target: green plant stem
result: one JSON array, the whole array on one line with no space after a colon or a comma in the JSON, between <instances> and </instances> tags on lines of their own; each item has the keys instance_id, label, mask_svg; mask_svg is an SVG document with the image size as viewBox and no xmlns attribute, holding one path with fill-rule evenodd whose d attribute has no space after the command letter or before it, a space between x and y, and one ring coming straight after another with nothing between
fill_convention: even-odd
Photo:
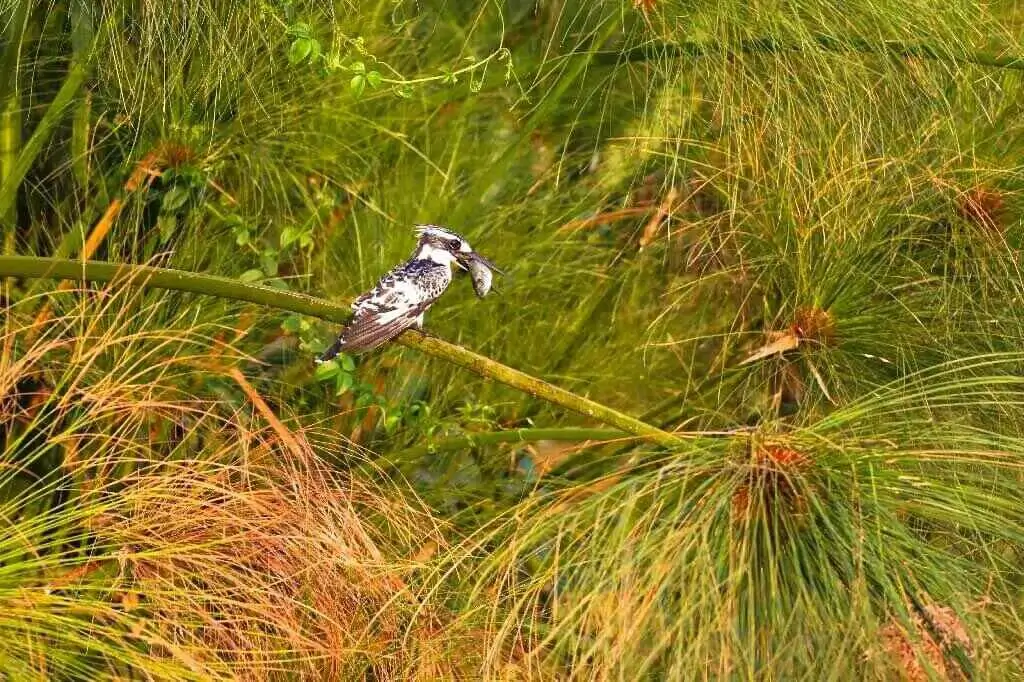
<instances>
[{"instance_id":1,"label":"green plant stem","mask_svg":"<svg viewBox=\"0 0 1024 682\"><path fill-rule=\"evenodd\" d=\"M159 288L189 292L258 304L311 316L338 323L345 323L352 314L348 307L301 294L243 282L222 277L148 266L29 256L1 256L0 261L0 277L25 277L81 280L147 288ZM399 336L397 342L533 396L664 446L680 445L681 438L616 410L548 383L459 346L410 329Z\"/></svg>"},{"instance_id":2,"label":"green plant stem","mask_svg":"<svg viewBox=\"0 0 1024 682\"><path fill-rule=\"evenodd\" d=\"M1024 70L1024 56L1002 56L981 52L969 52L959 53L943 51L925 43L911 43L890 40L874 42L858 38L843 39L817 34L813 39L813 45L822 50L840 53L857 52L869 54L884 54L906 57L916 57L955 63L969 63L987 67L1020 70ZM743 53L747 54L764 53L796 52L805 50L810 45L784 41L769 37L740 41L736 44L688 42L653 44L630 49L624 52L600 53L595 56L595 61L603 64L654 60L667 58L698 57L715 54Z\"/></svg>"},{"instance_id":3,"label":"green plant stem","mask_svg":"<svg viewBox=\"0 0 1024 682\"><path fill-rule=\"evenodd\" d=\"M5 36L6 46L0 59L0 186L4 185L6 180L14 171L21 146L21 126L22 108L18 78L18 65L28 16L29 4L28 0L20 0L14 8ZM12 253L15 241L15 218L13 206L0 214L3 236L3 253Z\"/></svg>"},{"instance_id":4,"label":"green plant stem","mask_svg":"<svg viewBox=\"0 0 1024 682\"><path fill-rule=\"evenodd\" d=\"M0 110L0 185L5 184L6 179L14 172L21 144L21 105L17 90L13 90L4 101ZM0 221L3 225L3 253L8 254L14 252L16 219L13 203L4 213L0 214Z\"/></svg>"},{"instance_id":5,"label":"green plant stem","mask_svg":"<svg viewBox=\"0 0 1024 682\"><path fill-rule=\"evenodd\" d=\"M92 112L90 95L87 87L72 115L71 150L72 171L81 191L85 194L89 187L89 131ZM73 59L75 63L89 63L94 39L94 28L89 0L72 0L70 11L70 18L72 29L72 43Z\"/></svg>"},{"instance_id":6,"label":"green plant stem","mask_svg":"<svg viewBox=\"0 0 1024 682\"><path fill-rule=\"evenodd\" d=\"M14 206L20 185L35 159L56 128L65 109L79 90L86 77L87 67L84 62L76 62L70 68L61 87L49 105L46 112L21 150L14 165L6 175L0 188L0 216L5 216Z\"/></svg>"},{"instance_id":7,"label":"green plant stem","mask_svg":"<svg viewBox=\"0 0 1024 682\"><path fill-rule=\"evenodd\" d=\"M412 447L398 453L395 457L412 459L419 458L428 454L503 443L527 443L545 440L566 442L609 441L627 439L631 437L629 433L616 429L586 428L523 428L503 431L474 433L443 440L432 444Z\"/></svg>"}]
</instances>

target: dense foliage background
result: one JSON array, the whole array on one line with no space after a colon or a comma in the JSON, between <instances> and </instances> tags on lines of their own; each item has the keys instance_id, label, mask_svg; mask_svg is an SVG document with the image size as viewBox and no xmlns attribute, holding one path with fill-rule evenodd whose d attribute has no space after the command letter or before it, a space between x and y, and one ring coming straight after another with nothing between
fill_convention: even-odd
<instances>
[{"instance_id":1,"label":"dense foliage background","mask_svg":"<svg viewBox=\"0 0 1024 682\"><path fill-rule=\"evenodd\" d=\"M106 284L22 278L0 257L4 311L0 354L0 669L11 679L1024 679L1024 377L1024 283L1020 268L1024 184L1024 6L1016 0L799 0L510 0L506 2L119 0L0 0L0 224L4 254L166 266L346 302L412 251L414 223L446 224L509 272L483 301L461 277L427 317L429 332L674 434L654 442L402 345L314 368L310 358L331 340L337 324L228 298Z\"/></svg>"}]
</instances>

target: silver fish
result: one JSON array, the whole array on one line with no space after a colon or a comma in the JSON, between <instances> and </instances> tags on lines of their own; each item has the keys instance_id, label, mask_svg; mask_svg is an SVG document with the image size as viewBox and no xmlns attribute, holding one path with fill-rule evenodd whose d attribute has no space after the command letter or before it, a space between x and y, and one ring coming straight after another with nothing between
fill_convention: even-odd
<instances>
[{"instance_id":1,"label":"silver fish","mask_svg":"<svg viewBox=\"0 0 1024 682\"><path fill-rule=\"evenodd\" d=\"M487 259L476 252L457 253L457 259L462 268L468 271L472 278L474 290L479 298L485 297L491 289L494 271L504 276L504 272Z\"/></svg>"},{"instance_id":2,"label":"silver fish","mask_svg":"<svg viewBox=\"0 0 1024 682\"><path fill-rule=\"evenodd\" d=\"M473 286L477 296L482 299L488 294L491 288L493 279L493 272L488 266L474 259L468 263L470 274L472 278Z\"/></svg>"}]
</instances>

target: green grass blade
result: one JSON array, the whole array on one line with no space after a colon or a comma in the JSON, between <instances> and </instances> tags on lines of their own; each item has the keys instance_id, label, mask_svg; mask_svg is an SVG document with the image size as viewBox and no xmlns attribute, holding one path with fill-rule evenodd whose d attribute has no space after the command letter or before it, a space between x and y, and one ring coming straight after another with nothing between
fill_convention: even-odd
<instances>
[{"instance_id":1,"label":"green grass blade","mask_svg":"<svg viewBox=\"0 0 1024 682\"><path fill-rule=\"evenodd\" d=\"M55 130L65 110L79 90L87 74L86 63L75 63L70 68L60 89L48 107L45 114L20 152L14 165L6 176L0 189L0 216L6 215L14 205L20 185L32 164Z\"/></svg>"}]
</instances>

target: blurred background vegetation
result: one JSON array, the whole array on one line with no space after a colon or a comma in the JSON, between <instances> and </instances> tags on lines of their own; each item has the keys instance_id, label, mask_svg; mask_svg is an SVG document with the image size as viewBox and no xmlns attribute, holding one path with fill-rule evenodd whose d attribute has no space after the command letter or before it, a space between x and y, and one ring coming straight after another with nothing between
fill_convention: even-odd
<instances>
[{"instance_id":1,"label":"blurred background vegetation","mask_svg":"<svg viewBox=\"0 0 1024 682\"><path fill-rule=\"evenodd\" d=\"M958 0L511 0L485 3L390 0L0 0L0 229L4 254L154 264L347 302L411 252L415 222L448 225L509 273L482 302L461 277L427 317L429 332L678 435L677 443L651 443L400 345L315 368L310 359L334 336L336 325L271 308L189 293L21 278L4 271L0 406L0 669L11 679L883 679L1024 679L1024 313L1020 250L1024 227L1024 2Z\"/></svg>"}]
</instances>

